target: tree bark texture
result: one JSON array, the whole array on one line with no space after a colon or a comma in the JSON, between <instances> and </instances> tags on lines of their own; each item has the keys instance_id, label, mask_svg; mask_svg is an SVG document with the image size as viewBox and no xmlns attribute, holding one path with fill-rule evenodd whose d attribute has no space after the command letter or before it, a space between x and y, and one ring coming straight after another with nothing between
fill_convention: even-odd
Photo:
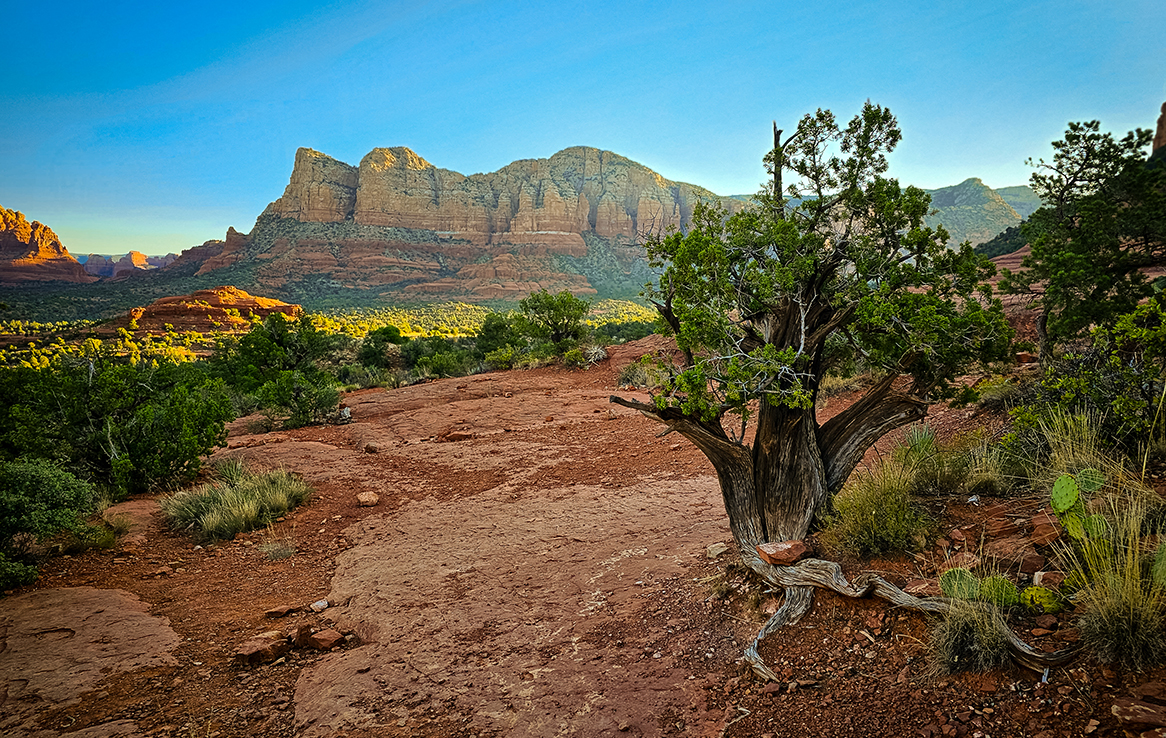
<instances>
[{"instance_id":1,"label":"tree bark texture","mask_svg":"<svg viewBox=\"0 0 1166 738\"><path fill-rule=\"evenodd\" d=\"M940 614L948 612L952 602L944 598L915 598L876 575L864 572L849 583L836 563L811 559L789 567L771 565L760 558L755 546L766 541L800 540L806 536L820 507L838 490L869 448L883 433L925 417L928 404L907 394L892 391L893 376L872 387L863 398L819 428L812 408L796 409L770 405L763 400L758 413L758 427L752 449L728 438L719 422L696 421L675 408L658 409L653 405L612 395L610 402L637 410L689 439L707 456L716 471L731 530L745 564L785 595L783 604L745 652L745 658L762 679L778 680L757 652L761 640L784 625L793 625L811 608L814 587L829 589L845 596L859 598L874 595L897 607ZM1038 670L1066 663L1076 655L1074 648L1049 654L1035 651L1010 631L1006 633L1013 659L1021 665Z\"/></svg>"}]
</instances>

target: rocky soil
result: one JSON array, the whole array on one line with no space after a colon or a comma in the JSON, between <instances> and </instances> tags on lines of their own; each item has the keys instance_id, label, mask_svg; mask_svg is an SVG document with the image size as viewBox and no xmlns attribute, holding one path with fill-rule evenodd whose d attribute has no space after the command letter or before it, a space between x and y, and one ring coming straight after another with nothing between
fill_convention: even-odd
<instances>
[{"instance_id":1,"label":"rocky soil","mask_svg":"<svg viewBox=\"0 0 1166 738\"><path fill-rule=\"evenodd\" d=\"M928 675L926 618L821 592L807 618L765 641L761 651L783 682L763 684L738 662L742 650L778 602L738 567L712 468L694 448L676 436L657 437L654 423L606 401L616 388L617 367L637 352L628 348L586 373L554 369L488 374L404 388L351 393L346 399L354 420L349 425L252 434L247 418L234 423L228 447L215 455L299 472L317 488L311 502L271 528L214 545L163 528L153 498L137 498L107 512L137 521L116 549L48 560L39 583L0 600L0 734L15 736L453 736L1031 736L1136 735L1161 718L1162 673L1130 674L1084 662L1044 675L1019 670L941 678ZM1049 551L1039 531L1041 500L980 500L952 497L927 500L942 538L924 553L863 562L842 558L848 573L873 569L897 584L927 588L947 559L1004 539L1023 552L1014 568L1041 568ZM1012 622L1024 637L1049 650L1076 642L1071 620L1049 616ZM1000 422L970 411L935 409L931 422L944 434ZM295 555L271 560L265 552L291 544ZM1141 711L1140 723L1118 722L1113 706L1127 715Z\"/></svg>"}]
</instances>

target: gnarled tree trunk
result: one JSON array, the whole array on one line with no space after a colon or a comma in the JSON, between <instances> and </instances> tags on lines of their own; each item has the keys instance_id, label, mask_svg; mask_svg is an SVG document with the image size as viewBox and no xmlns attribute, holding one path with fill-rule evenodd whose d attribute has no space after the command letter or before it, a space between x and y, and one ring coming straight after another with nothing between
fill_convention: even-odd
<instances>
[{"instance_id":1,"label":"gnarled tree trunk","mask_svg":"<svg viewBox=\"0 0 1166 738\"><path fill-rule=\"evenodd\" d=\"M659 409L647 403L611 396L611 402L635 409L686 437L707 456L717 473L730 528L745 564L776 588L784 590L784 602L744 654L758 676L774 681L778 677L765 665L757 650L762 639L782 626L795 624L812 607L813 587L825 587L846 596L863 597L873 594L901 607L939 613L946 612L951 603L943 598L918 599L878 577L867 573L848 583L835 563L811 559L789 567L773 566L761 559L755 547L764 542L804 539L820 509L841 487L871 445L889 431L925 417L928 405L925 400L892 390L895 378L892 374L871 388L857 403L819 427L813 409L785 408L762 401L757 415L758 425L752 448L729 438L718 421L695 420L676 408ZM1009 632L1010 649L1016 662L1036 669L1065 663L1076 654L1072 649L1045 655L1030 648Z\"/></svg>"}]
</instances>

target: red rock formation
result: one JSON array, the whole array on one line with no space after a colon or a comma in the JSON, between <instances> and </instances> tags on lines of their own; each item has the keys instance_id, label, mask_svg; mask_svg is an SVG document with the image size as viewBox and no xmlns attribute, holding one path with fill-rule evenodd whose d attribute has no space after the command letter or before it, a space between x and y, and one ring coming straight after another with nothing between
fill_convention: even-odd
<instances>
[{"instance_id":1,"label":"red rock formation","mask_svg":"<svg viewBox=\"0 0 1166 738\"><path fill-rule=\"evenodd\" d=\"M1166 148L1166 103L1163 103L1160 116L1157 122L1156 134L1153 141L1152 153L1156 153L1159 149Z\"/></svg>"},{"instance_id":2,"label":"red rock formation","mask_svg":"<svg viewBox=\"0 0 1166 738\"><path fill-rule=\"evenodd\" d=\"M49 281L62 281L84 283L96 281L96 277L86 273L82 266L65 248L56 234L48 227L36 221L30 223L21 212L0 208L0 282L11 283Z\"/></svg>"},{"instance_id":3,"label":"red rock formation","mask_svg":"<svg viewBox=\"0 0 1166 738\"><path fill-rule=\"evenodd\" d=\"M256 283L261 289L278 290L288 283L321 276L348 287L383 290L381 295L435 299L518 299L539 288L596 294L587 275L564 271L562 257L579 260L590 256L586 238L598 238L611 252L599 268L620 270L633 290L644 267L643 234L686 225L701 198L738 211L744 204L690 185L670 181L634 162L613 153L585 147L568 148L547 159L518 160L496 172L469 176L436 167L405 147L373 149L355 168L307 148L298 149L291 178L282 196L268 206L249 235L230 230L224 242L209 242L181 256L174 265L197 263L199 276L236 264L257 262Z\"/></svg>"},{"instance_id":4,"label":"red rock formation","mask_svg":"<svg viewBox=\"0 0 1166 738\"><path fill-rule=\"evenodd\" d=\"M96 333L113 336L121 328L158 334L164 333L171 329L181 332L191 330L201 333L216 331L230 332L250 330L250 316L261 318L277 311L295 319L304 312L301 306L259 296L254 296L232 286L221 286L213 289L197 291L189 295L162 298L145 307L134 308L127 314L101 325Z\"/></svg>"}]
</instances>

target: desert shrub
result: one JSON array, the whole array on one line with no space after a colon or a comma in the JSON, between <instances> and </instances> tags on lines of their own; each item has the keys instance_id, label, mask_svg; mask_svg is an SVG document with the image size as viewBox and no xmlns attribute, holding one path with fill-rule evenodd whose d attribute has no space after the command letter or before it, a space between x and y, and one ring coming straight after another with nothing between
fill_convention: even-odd
<instances>
[{"instance_id":1,"label":"desert shrub","mask_svg":"<svg viewBox=\"0 0 1166 738\"><path fill-rule=\"evenodd\" d=\"M889 460L871 472L857 474L834 499L834 512L828 523L827 536L841 546L861 556L869 556L897 550L911 550L919 547L928 525L925 515L913 504L910 491L912 479L910 471L900 464Z\"/></svg>"},{"instance_id":2,"label":"desert shrub","mask_svg":"<svg viewBox=\"0 0 1166 738\"><path fill-rule=\"evenodd\" d=\"M396 326L388 325L372 331L366 335L361 344L358 356L360 362L363 366L378 369L387 369L396 368L399 361L399 349L392 348L406 343L408 339L404 338Z\"/></svg>"},{"instance_id":3,"label":"desert shrub","mask_svg":"<svg viewBox=\"0 0 1166 738\"><path fill-rule=\"evenodd\" d=\"M661 386L666 375L664 371L656 361L645 356L620 368L617 377L620 386L630 386L640 388L656 388Z\"/></svg>"},{"instance_id":4,"label":"desert shrub","mask_svg":"<svg viewBox=\"0 0 1166 738\"><path fill-rule=\"evenodd\" d=\"M297 476L284 470L261 473L245 473L235 481L219 480L160 499L162 510L172 528L178 530L191 530L208 539L231 539L239 533L265 526L307 500L311 493L311 488Z\"/></svg>"},{"instance_id":5,"label":"desert shrub","mask_svg":"<svg viewBox=\"0 0 1166 738\"><path fill-rule=\"evenodd\" d=\"M93 486L46 460L20 460L0 463L0 590L34 582L38 574L36 566L26 560L30 542L44 540L62 531L73 531L80 535L88 534L82 517L93 507L95 496Z\"/></svg>"},{"instance_id":6,"label":"desert shrub","mask_svg":"<svg viewBox=\"0 0 1166 738\"><path fill-rule=\"evenodd\" d=\"M601 343L618 344L641 339L658 332L658 323L654 320L639 320L641 321L613 322L607 322L597 325L593 332L595 340Z\"/></svg>"},{"instance_id":7,"label":"desert shrub","mask_svg":"<svg viewBox=\"0 0 1166 738\"><path fill-rule=\"evenodd\" d=\"M936 675L944 675L966 671L986 671L1003 667L1009 663L1007 627L996 608L971 601L955 599L948 613L931 628L929 642L930 668Z\"/></svg>"},{"instance_id":8,"label":"desert shrub","mask_svg":"<svg viewBox=\"0 0 1166 738\"><path fill-rule=\"evenodd\" d=\"M563 365L570 368L576 368L581 369L585 368L589 365L587 360L584 355L583 351L579 348L573 348L564 352L562 359Z\"/></svg>"},{"instance_id":9,"label":"desert shrub","mask_svg":"<svg viewBox=\"0 0 1166 738\"><path fill-rule=\"evenodd\" d=\"M43 368L0 369L0 458L45 458L69 463L78 473L121 493L140 492L193 478L202 463L200 457L226 441L225 423L236 416L222 381L211 379L195 364L162 361L127 363L105 355L87 360L62 358Z\"/></svg>"},{"instance_id":10,"label":"desert shrub","mask_svg":"<svg viewBox=\"0 0 1166 738\"><path fill-rule=\"evenodd\" d=\"M1074 597L1080 614L1077 622L1085 648L1102 663L1117 663L1138 670L1160 665L1166 658L1166 553L1162 546L1146 546L1147 534L1155 541L1161 532L1160 499L1124 476L1109 476L1103 496L1090 505L1083 497L1086 491L1097 487L1097 481L1087 485L1088 478L1102 479L1101 473L1088 470L1074 477L1067 475L1058 480L1051 503L1067 535L1060 544L1062 558L1070 562L1070 576L1080 587Z\"/></svg>"},{"instance_id":11,"label":"desert shrub","mask_svg":"<svg viewBox=\"0 0 1166 738\"><path fill-rule=\"evenodd\" d=\"M325 375L304 375L297 371L285 371L258 389L258 395L265 414L284 428L295 428L326 422L336 414L340 399L340 392Z\"/></svg>"},{"instance_id":12,"label":"desert shrub","mask_svg":"<svg viewBox=\"0 0 1166 738\"><path fill-rule=\"evenodd\" d=\"M472 342L465 340L457 341L438 336L430 336L411 340L400 348L404 365L419 377L445 377L464 376L471 373L477 363L469 346Z\"/></svg>"},{"instance_id":13,"label":"desert shrub","mask_svg":"<svg viewBox=\"0 0 1166 738\"><path fill-rule=\"evenodd\" d=\"M515 326L518 331L536 340L548 340L555 345L558 352L563 352L573 347L586 336L589 330L588 326L583 322L591 307L590 303L575 296L566 290L553 295L544 288L529 295L520 302L520 314L515 317Z\"/></svg>"},{"instance_id":14,"label":"desert shrub","mask_svg":"<svg viewBox=\"0 0 1166 738\"><path fill-rule=\"evenodd\" d=\"M394 372L387 369L382 369L361 364L348 364L340 367L337 371L337 379L348 389L365 389L392 385Z\"/></svg>"},{"instance_id":15,"label":"desert shrub","mask_svg":"<svg viewBox=\"0 0 1166 738\"><path fill-rule=\"evenodd\" d=\"M241 338L226 337L220 340L207 363L212 375L221 378L230 386L242 392L254 393L262 386L277 379L284 371L296 371L311 377L322 372L317 364L327 355L330 345L329 337L317 329L310 317L305 315L292 322L280 313L272 313Z\"/></svg>"},{"instance_id":16,"label":"desert shrub","mask_svg":"<svg viewBox=\"0 0 1166 738\"><path fill-rule=\"evenodd\" d=\"M0 462L0 550L10 553L23 553L22 546L13 540L23 535L42 540L62 530L81 529L83 515L89 512L96 500L93 486L46 460L19 460L10 462Z\"/></svg>"},{"instance_id":17,"label":"desert shrub","mask_svg":"<svg viewBox=\"0 0 1166 738\"><path fill-rule=\"evenodd\" d=\"M485 362L487 366L492 369L499 369L504 370L513 368L518 360L520 353L516 347L507 345L493 350L485 354Z\"/></svg>"},{"instance_id":18,"label":"desert shrub","mask_svg":"<svg viewBox=\"0 0 1166 738\"><path fill-rule=\"evenodd\" d=\"M967 478L971 459L968 440L943 444L939 442L933 430L925 425L917 425L909 428L904 437L904 444L894 450L891 458L907 472L909 493L915 495L927 495L950 494L961 488Z\"/></svg>"},{"instance_id":19,"label":"desert shrub","mask_svg":"<svg viewBox=\"0 0 1166 738\"><path fill-rule=\"evenodd\" d=\"M492 353L518 347L525 344L525 339L515 327L513 315L509 314L491 313L485 319L475 339L475 351L480 357L485 357Z\"/></svg>"},{"instance_id":20,"label":"desert shrub","mask_svg":"<svg viewBox=\"0 0 1166 738\"><path fill-rule=\"evenodd\" d=\"M1013 378L1004 376L993 376L979 383L975 388L979 396L978 403L980 407L991 410L1003 410L1010 409L1021 401L1023 392L1020 386Z\"/></svg>"}]
</instances>

